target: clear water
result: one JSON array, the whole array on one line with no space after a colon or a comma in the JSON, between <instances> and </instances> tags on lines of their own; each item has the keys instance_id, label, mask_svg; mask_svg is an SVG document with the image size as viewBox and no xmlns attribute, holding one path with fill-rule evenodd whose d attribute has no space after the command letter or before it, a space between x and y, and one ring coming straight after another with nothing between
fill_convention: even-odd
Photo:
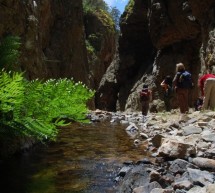
<instances>
[{"instance_id":1,"label":"clear water","mask_svg":"<svg viewBox=\"0 0 215 193\"><path fill-rule=\"evenodd\" d=\"M133 139L130 139L125 131L126 126L123 126L119 124L112 124L108 122L104 123L82 124L76 123L71 125L71 126L61 129L57 141L47 145L38 146L31 150L21 155L9 159L0 163L0 193L111 193L116 192L114 180L124 161L136 161L144 158L144 149L135 147L133 144Z\"/></svg>"}]
</instances>

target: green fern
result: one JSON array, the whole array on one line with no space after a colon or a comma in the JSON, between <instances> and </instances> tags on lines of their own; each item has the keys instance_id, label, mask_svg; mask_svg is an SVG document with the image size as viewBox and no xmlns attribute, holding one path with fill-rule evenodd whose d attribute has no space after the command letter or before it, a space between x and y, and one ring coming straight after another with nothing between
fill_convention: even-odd
<instances>
[{"instance_id":1,"label":"green fern","mask_svg":"<svg viewBox=\"0 0 215 193\"><path fill-rule=\"evenodd\" d=\"M21 43L20 37L16 36L7 36L1 41L0 46L0 68L2 69L4 68L8 70L13 66L11 65L16 65L18 63L18 59L20 55L20 53L19 49L21 45L20 41Z\"/></svg>"},{"instance_id":2,"label":"green fern","mask_svg":"<svg viewBox=\"0 0 215 193\"><path fill-rule=\"evenodd\" d=\"M5 71L1 71L3 72L0 72L0 110L1 112L6 113L14 109L15 105L17 107L22 105L23 103L23 93L24 91L23 78L22 74L18 73L10 73L12 72L6 73Z\"/></svg>"},{"instance_id":3,"label":"green fern","mask_svg":"<svg viewBox=\"0 0 215 193\"><path fill-rule=\"evenodd\" d=\"M27 136L35 138L41 141L45 139L55 140L57 133L57 126L66 126L65 119L70 119L83 122L86 120L86 114L88 110L85 103L94 95L94 91L89 90L87 87L80 82L76 83L71 79L61 79L57 80L51 79L45 82L39 80L29 81L25 80L22 73L12 72L8 72L8 71L12 65L17 64L19 55L20 39L19 37L12 36L8 36L1 41L0 46L0 68L5 69L0 72L0 141L6 140L14 137Z\"/></svg>"},{"instance_id":4,"label":"green fern","mask_svg":"<svg viewBox=\"0 0 215 193\"><path fill-rule=\"evenodd\" d=\"M39 80L35 80L30 82L23 78L23 74L17 73L7 73L3 70L0 74L0 138L4 138L4 136L27 136L36 138L40 140L49 139L53 140L56 138L58 126L64 126L67 124L62 120L69 119L84 122L86 119L86 114L88 110L86 104L89 99L93 97L94 93L83 84L80 82L76 83L71 79L62 79L56 80L52 79L45 82Z\"/></svg>"}]
</instances>

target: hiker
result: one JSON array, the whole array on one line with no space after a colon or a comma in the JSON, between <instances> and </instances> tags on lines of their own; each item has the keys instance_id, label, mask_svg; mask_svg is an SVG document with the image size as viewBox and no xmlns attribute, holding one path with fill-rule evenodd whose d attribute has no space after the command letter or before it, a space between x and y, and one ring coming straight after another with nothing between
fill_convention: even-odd
<instances>
[{"instance_id":1,"label":"hiker","mask_svg":"<svg viewBox=\"0 0 215 193\"><path fill-rule=\"evenodd\" d=\"M215 76L214 74L210 74L208 70L207 74L202 75L199 79L198 81L198 85L200 89L202 98L203 98L203 102L202 109L207 109L211 108L213 111L215 108Z\"/></svg>"},{"instance_id":2,"label":"hiker","mask_svg":"<svg viewBox=\"0 0 215 193\"><path fill-rule=\"evenodd\" d=\"M188 100L189 88L190 90L193 86L191 75L188 71L186 71L183 63L180 63L176 64L176 74L173 80L173 85L176 93L179 106L181 114L182 113L188 113L189 109L188 104Z\"/></svg>"},{"instance_id":3,"label":"hiker","mask_svg":"<svg viewBox=\"0 0 215 193\"><path fill-rule=\"evenodd\" d=\"M142 91L140 93L140 101L142 105L142 114L143 116L147 116L149 108L149 104L152 99L152 92L148 87L148 85L144 84L143 87Z\"/></svg>"},{"instance_id":4,"label":"hiker","mask_svg":"<svg viewBox=\"0 0 215 193\"><path fill-rule=\"evenodd\" d=\"M163 81L160 83L162 84L160 84L163 89L164 93L164 102L166 107L166 111L170 111L171 109L170 101L173 95L172 82L172 77L168 75L167 75Z\"/></svg>"}]
</instances>

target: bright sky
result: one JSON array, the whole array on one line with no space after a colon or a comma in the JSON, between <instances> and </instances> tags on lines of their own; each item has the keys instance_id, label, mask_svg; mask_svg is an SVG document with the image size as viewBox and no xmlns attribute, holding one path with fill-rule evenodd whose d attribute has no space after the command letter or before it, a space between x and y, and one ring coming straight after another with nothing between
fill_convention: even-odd
<instances>
[{"instance_id":1,"label":"bright sky","mask_svg":"<svg viewBox=\"0 0 215 193\"><path fill-rule=\"evenodd\" d=\"M124 9L127 4L129 0L104 0L109 6L113 7L117 7L117 10L118 8L121 13L122 14L124 10Z\"/></svg>"}]
</instances>

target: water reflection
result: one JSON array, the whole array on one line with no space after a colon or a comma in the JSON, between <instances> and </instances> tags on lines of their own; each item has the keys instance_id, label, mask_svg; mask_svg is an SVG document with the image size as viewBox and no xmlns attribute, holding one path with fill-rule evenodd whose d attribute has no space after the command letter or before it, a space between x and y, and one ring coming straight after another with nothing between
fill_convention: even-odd
<instances>
[{"instance_id":1,"label":"water reflection","mask_svg":"<svg viewBox=\"0 0 215 193\"><path fill-rule=\"evenodd\" d=\"M125 126L107 123L83 124L76 123L71 126L61 129L57 141L46 146L37 147L21 156L8 160L0 165L0 186L3 193L92 193L111 193L115 192L114 187L114 180L122 162L130 160L138 160L143 158L143 150L134 146L133 143L133 139L130 139L125 131Z\"/></svg>"}]
</instances>

